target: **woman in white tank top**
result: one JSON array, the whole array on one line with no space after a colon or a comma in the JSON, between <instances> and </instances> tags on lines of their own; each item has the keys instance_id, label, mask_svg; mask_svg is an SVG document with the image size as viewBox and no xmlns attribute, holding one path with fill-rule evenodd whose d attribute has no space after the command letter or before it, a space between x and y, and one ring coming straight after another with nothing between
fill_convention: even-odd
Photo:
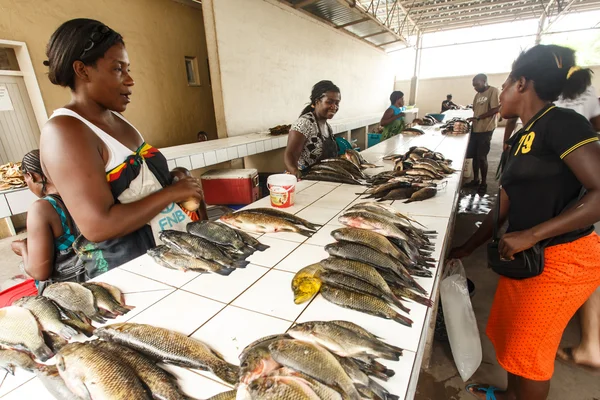
<instances>
[{"instance_id":1,"label":"woman in white tank top","mask_svg":"<svg viewBox=\"0 0 600 400\"><path fill-rule=\"evenodd\" d=\"M171 203L177 203L193 198L201 200L202 196L199 182L192 178L182 179L172 185L166 160L158 150L145 143L140 133L119 114L127 109L134 83L129 71L129 60L122 36L100 22L88 19L77 19L65 22L52 36L47 48L49 79L54 84L71 89L72 101L54 113L42 131L40 148L43 166L47 175L54 183L82 234L74 245L80 256L87 263L88 277L93 277L143 254L155 245L149 222ZM142 199L124 204L119 199L146 166L164 189L148 195Z\"/></svg>"}]
</instances>

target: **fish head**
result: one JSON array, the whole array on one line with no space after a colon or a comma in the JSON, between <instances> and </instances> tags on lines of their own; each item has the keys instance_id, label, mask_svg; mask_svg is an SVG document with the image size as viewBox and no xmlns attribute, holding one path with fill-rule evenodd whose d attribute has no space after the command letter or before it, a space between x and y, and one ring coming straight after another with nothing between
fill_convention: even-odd
<instances>
[{"instance_id":1,"label":"fish head","mask_svg":"<svg viewBox=\"0 0 600 400\"><path fill-rule=\"evenodd\" d=\"M237 217L233 214L235 213L229 213L220 217L220 220L226 223L229 223L235 220L236 218Z\"/></svg>"},{"instance_id":2,"label":"fish head","mask_svg":"<svg viewBox=\"0 0 600 400\"><path fill-rule=\"evenodd\" d=\"M249 384L258 378L269 373L281 366L272 358L268 347L260 345L256 347L247 353L246 357L241 361L240 368L240 382L247 384Z\"/></svg>"},{"instance_id":3,"label":"fish head","mask_svg":"<svg viewBox=\"0 0 600 400\"><path fill-rule=\"evenodd\" d=\"M151 256L152 257L159 257L169 250L169 248L165 245L160 245L147 251L147 254Z\"/></svg>"},{"instance_id":4,"label":"fish head","mask_svg":"<svg viewBox=\"0 0 600 400\"><path fill-rule=\"evenodd\" d=\"M98 328L93 333L98 337L105 340L110 340L117 335L122 332L126 332L128 329L128 323L119 323L115 324L105 325L104 327Z\"/></svg>"},{"instance_id":5,"label":"fish head","mask_svg":"<svg viewBox=\"0 0 600 400\"><path fill-rule=\"evenodd\" d=\"M301 324L298 324L289 329L288 333L291 337L295 339L300 340L307 342L311 342L312 340L310 337L315 328L315 322L306 322Z\"/></svg>"}]
</instances>

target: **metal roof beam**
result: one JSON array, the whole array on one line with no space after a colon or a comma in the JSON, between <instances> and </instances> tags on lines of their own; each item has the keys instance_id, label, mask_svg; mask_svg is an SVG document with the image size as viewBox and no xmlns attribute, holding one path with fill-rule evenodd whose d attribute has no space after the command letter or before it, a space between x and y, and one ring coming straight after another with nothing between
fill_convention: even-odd
<instances>
[{"instance_id":1,"label":"metal roof beam","mask_svg":"<svg viewBox=\"0 0 600 400\"><path fill-rule=\"evenodd\" d=\"M302 8L317 2L318 0L305 0L301 2L294 5L292 6L295 8Z\"/></svg>"},{"instance_id":2,"label":"metal roof beam","mask_svg":"<svg viewBox=\"0 0 600 400\"><path fill-rule=\"evenodd\" d=\"M448 15L436 17L428 19L422 19L420 23L421 27L425 27L429 22L449 21L468 18L475 22L481 18L486 18L493 14L493 16L502 16L506 14L514 15L518 14L524 16L527 12L527 10L518 9L510 8L512 9L505 8L501 10L492 10L480 11L469 13ZM535 17L530 17L531 20Z\"/></svg>"},{"instance_id":3,"label":"metal roof beam","mask_svg":"<svg viewBox=\"0 0 600 400\"><path fill-rule=\"evenodd\" d=\"M388 45L399 42L401 42L401 40L394 40L392 41L380 44L375 45L379 47L380 47Z\"/></svg>"},{"instance_id":4,"label":"metal roof beam","mask_svg":"<svg viewBox=\"0 0 600 400\"><path fill-rule=\"evenodd\" d=\"M455 0L450 2L433 4L422 6L416 6L410 7L412 3L410 0L406 0L404 5L408 5L410 8L411 12L418 13L422 11L433 10L438 10L443 7L452 7L467 3L472 3L476 0ZM489 5L493 5L493 0L487 1L481 1L481 6Z\"/></svg>"},{"instance_id":5,"label":"metal roof beam","mask_svg":"<svg viewBox=\"0 0 600 400\"><path fill-rule=\"evenodd\" d=\"M353 7L352 4L355 4L350 0L335 0L340 4L352 8L358 12L363 16L372 20L378 24L384 29L396 37L401 41L408 44L408 40L387 26L384 25L378 18L371 14L366 12L362 7Z\"/></svg>"},{"instance_id":6,"label":"metal roof beam","mask_svg":"<svg viewBox=\"0 0 600 400\"><path fill-rule=\"evenodd\" d=\"M382 35L380 34L388 33L388 32L384 30L379 32L374 33L364 36L359 36L363 39L369 38L375 36Z\"/></svg>"},{"instance_id":7,"label":"metal roof beam","mask_svg":"<svg viewBox=\"0 0 600 400\"><path fill-rule=\"evenodd\" d=\"M343 28L364 22L369 21L369 19L367 18L363 18L358 20L357 20L341 25L339 25L335 26L339 29Z\"/></svg>"},{"instance_id":8,"label":"metal roof beam","mask_svg":"<svg viewBox=\"0 0 600 400\"><path fill-rule=\"evenodd\" d=\"M444 14L457 13L474 10L478 10L482 12L490 12L493 10L499 11L498 10L508 9L510 7L497 7L499 6L509 4L513 4L517 2L514 0L501 0L491 3L473 5L445 10L439 10L435 12L427 13L421 13L422 18L431 15L436 15L436 16ZM536 10L541 8L540 3L534 3L526 4L522 3L513 7L518 8L522 8L529 7Z\"/></svg>"},{"instance_id":9,"label":"metal roof beam","mask_svg":"<svg viewBox=\"0 0 600 400\"><path fill-rule=\"evenodd\" d=\"M422 32L430 32L440 30L451 30L472 27L476 26L487 25L505 22L511 22L521 20L525 20L528 18L521 18L520 19L521 15L517 13L517 14L484 18L485 19L473 19L469 21L458 21L454 23L438 23L425 26L421 26Z\"/></svg>"}]
</instances>

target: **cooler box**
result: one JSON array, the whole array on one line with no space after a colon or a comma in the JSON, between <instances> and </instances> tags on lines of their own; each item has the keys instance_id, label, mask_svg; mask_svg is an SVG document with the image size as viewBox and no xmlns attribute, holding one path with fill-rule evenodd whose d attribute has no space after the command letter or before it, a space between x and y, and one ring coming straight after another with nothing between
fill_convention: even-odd
<instances>
[{"instance_id":1,"label":"cooler box","mask_svg":"<svg viewBox=\"0 0 600 400\"><path fill-rule=\"evenodd\" d=\"M369 133L368 136L368 141L367 148L371 147L379 143L380 143L382 134L377 133Z\"/></svg>"},{"instance_id":2,"label":"cooler box","mask_svg":"<svg viewBox=\"0 0 600 400\"><path fill-rule=\"evenodd\" d=\"M201 180L206 203L209 205L247 205L259 199L259 186L258 171L255 169L224 169L220 170L211 170L205 173L201 176Z\"/></svg>"},{"instance_id":3,"label":"cooler box","mask_svg":"<svg viewBox=\"0 0 600 400\"><path fill-rule=\"evenodd\" d=\"M33 279L29 279L27 280L0 292L0 307L4 307L12 305L13 302L23 297L30 296L36 296L38 292L37 288Z\"/></svg>"}]
</instances>

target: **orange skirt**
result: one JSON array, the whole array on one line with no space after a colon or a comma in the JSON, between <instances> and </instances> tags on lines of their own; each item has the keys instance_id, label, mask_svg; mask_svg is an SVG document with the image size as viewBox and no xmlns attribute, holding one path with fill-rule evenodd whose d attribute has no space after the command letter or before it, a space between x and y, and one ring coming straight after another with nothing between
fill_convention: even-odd
<instances>
[{"instance_id":1,"label":"orange skirt","mask_svg":"<svg viewBox=\"0 0 600 400\"><path fill-rule=\"evenodd\" d=\"M541 381L550 380L553 374L555 358L563 332L574 314L600 285L600 238L595 232L573 242L546 248L544 272L537 277L521 280L516 280L504 277L500 278L489 318L486 332L494 346L499 364L509 373L532 380Z\"/></svg>"}]
</instances>

